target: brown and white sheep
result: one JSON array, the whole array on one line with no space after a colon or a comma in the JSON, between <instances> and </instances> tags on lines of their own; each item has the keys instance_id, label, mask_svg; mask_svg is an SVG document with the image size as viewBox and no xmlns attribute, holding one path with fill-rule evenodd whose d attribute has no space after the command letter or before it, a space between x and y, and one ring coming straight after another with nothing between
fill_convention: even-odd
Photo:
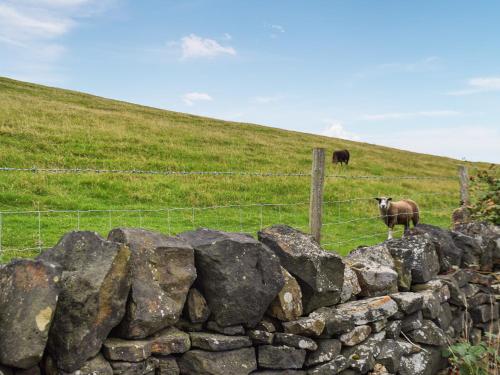
<instances>
[{"instance_id":1,"label":"brown and white sheep","mask_svg":"<svg viewBox=\"0 0 500 375\"><path fill-rule=\"evenodd\" d=\"M389 228L388 235L388 239L393 239L393 230L395 225L404 225L405 229L405 234L410 227L410 220L414 226L418 224L419 220L419 209L417 203L409 199L404 199L400 201L392 202L392 198L380 197L382 198L375 198L379 203L380 217Z\"/></svg>"}]
</instances>

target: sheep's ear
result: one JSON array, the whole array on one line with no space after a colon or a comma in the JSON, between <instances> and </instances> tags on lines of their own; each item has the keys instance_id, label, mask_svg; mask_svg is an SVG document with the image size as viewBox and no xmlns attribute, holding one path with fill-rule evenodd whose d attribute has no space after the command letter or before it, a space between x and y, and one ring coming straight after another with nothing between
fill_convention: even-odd
<instances>
[{"instance_id":1,"label":"sheep's ear","mask_svg":"<svg viewBox=\"0 0 500 375\"><path fill-rule=\"evenodd\" d=\"M373 198L379 202L381 201L381 198Z\"/></svg>"},{"instance_id":2,"label":"sheep's ear","mask_svg":"<svg viewBox=\"0 0 500 375\"><path fill-rule=\"evenodd\" d=\"M393 199L390 197L386 200L391 201Z\"/></svg>"}]
</instances>

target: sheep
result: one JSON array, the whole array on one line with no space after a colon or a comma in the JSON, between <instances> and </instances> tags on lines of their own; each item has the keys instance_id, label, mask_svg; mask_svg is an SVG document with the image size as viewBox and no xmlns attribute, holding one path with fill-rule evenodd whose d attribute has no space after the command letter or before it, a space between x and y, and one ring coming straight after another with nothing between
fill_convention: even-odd
<instances>
[{"instance_id":1,"label":"sheep","mask_svg":"<svg viewBox=\"0 0 500 375\"><path fill-rule=\"evenodd\" d=\"M350 155L349 151L345 149L346 150L335 151L333 152L332 159L332 163L335 164L340 163L342 166L342 163L346 163L344 164L348 165L350 157Z\"/></svg>"},{"instance_id":2,"label":"sheep","mask_svg":"<svg viewBox=\"0 0 500 375\"><path fill-rule=\"evenodd\" d=\"M419 221L419 209L417 203L409 199L405 199L400 201L392 202L392 198L380 197L382 198L375 198L379 203L381 218L388 227L388 238L389 240L393 238L393 230L395 225L404 225L406 234L410 227L410 221L412 221L415 227Z\"/></svg>"}]
</instances>

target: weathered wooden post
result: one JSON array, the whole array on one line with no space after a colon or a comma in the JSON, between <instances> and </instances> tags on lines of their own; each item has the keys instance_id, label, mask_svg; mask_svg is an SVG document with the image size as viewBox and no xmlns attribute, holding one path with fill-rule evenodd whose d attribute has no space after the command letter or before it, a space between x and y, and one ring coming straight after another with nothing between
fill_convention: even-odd
<instances>
[{"instance_id":1,"label":"weathered wooden post","mask_svg":"<svg viewBox=\"0 0 500 375\"><path fill-rule=\"evenodd\" d=\"M469 179L467 167L464 165L459 165L458 169L459 171L460 193L460 205L463 206L467 206L470 204L469 193Z\"/></svg>"},{"instance_id":2,"label":"weathered wooden post","mask_svg":"<svg viewBox=\"0 0 500 375\"><path fill-rule=\"evenodd\" d=\"M321 239L322 219L322 211L323 199L324 181L325 159L325 148L313 148L313 156L311 178L310 204L309 217L310 233L319 244Z\"/></svg>"}]
</instances>

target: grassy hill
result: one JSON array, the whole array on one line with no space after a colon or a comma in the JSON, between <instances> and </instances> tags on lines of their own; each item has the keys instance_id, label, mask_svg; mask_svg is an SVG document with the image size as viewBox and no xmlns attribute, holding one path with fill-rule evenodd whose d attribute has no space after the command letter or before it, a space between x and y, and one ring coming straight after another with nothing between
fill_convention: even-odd
<instances>
[{"instance_id":1,"label":"grassy hill","mask_svg":"<svg viewBox=\"0 0 500 375\"><path fill-rule=\"evenodd\" d=\"M349 148L352 160L350 167L342 170L328 163L327 174L394 176L407 175L430 176L455 176L458 160L408 152L384 147L250 124L230 122L156 109L75 92L16 81L0 77L0 167L79 168L196 171L219 171L310 172L312 147L326 147L329 155L334 149ZM167 176L120 174L55 174L20 172L0 172L1 261L16 256L32 256L38 247L51 247L63 233L76 228L96 230L105 235L111 226L134 225L174 233L197 226L208 226L226 230L242 230L253 233L262 225L282 222L307 229L309 177L201 176ZM458 202L458 184L456 180L349 179L328 178L325 187L325 200L329 202L382 195L414 198L421 205L423 221L446 226L452 209ZM366 199L343 203L325 203L324 238L325 247L344 253L361 244L370 244L384 239L386 228L377 218L376 201ZM258 206L197 210L162 210L175 207L197 207L256 204L256 203L301 204L286 206ZM68 210L66 212L16 212L37 210ZM120 212L107 210L132 210L152 210ZM349 220L357 221L334 225Z\"/></svg>"}]
</instances>

